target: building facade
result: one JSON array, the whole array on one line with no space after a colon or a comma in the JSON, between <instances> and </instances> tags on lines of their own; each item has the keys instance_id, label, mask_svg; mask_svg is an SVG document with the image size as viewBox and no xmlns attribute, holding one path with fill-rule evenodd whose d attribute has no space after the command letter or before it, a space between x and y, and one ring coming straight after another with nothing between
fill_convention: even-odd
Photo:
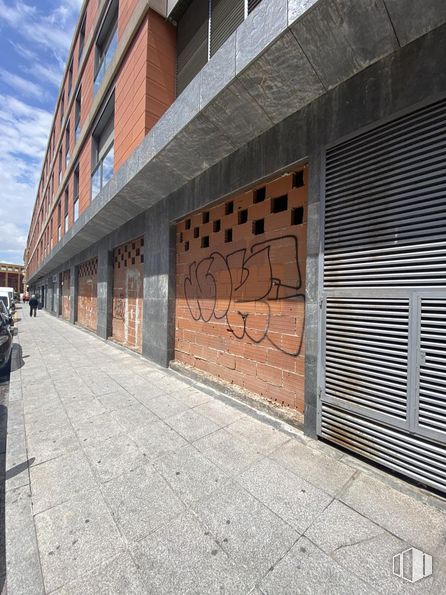
<instances>
[{"instance_id":1,"label":"building facade","mask_svg":"<svg viewBox=\"0 0 446 595\"><path fill-rule=\"evenodd\" d=\"M24 266L20 265L4 263L0 263L0 287L13 287L15 292L20 293L24 292Z\"/></svg>"},{"instance_id":2,"label":"building facade","mask_svg":"<svg viewBox=\"0 0 446 595\"><path fill-rule=\"evenodd\" d=\"M446 228L445 129L446 123L446 7L440 0L205 0L154 2L131 0L84 2L73 40L51 130L27 245L27 279L33 291L40 293L48 311L158 362L302 413L307 434L323 438L435 489L446 491Z\"/></svg>"}]
</instances>

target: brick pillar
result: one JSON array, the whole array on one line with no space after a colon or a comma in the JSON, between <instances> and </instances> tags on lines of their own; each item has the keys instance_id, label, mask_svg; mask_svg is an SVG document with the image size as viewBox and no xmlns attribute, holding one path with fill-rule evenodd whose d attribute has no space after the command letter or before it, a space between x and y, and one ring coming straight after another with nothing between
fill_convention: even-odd
<instances>
[{"instance_id":1,"label":"brick pillar","mask_svg":"<svg viewBox=\"0 0 446 595\"><path fill-rule=\"evenodd\" d=\"M142 352L144 356L167 368L170 360L174 357L174 340L175 324L174 320L175 304L175 227L170 225L166 204L159 203L146 213L144 241L144 292L143 323L143 339Z\"/></svg>"},{"instance_id":2,"label":"brick pillar","mask_svg":"<svg viewBox=\"0 0 446 595\"><path fill-rule=\"evenodd\" d=\"M106 340L111 335L112 299L113 266L112 253L108 249L108 245L99 246L98 256L97 291L97 335Z\"/></svg>"}]
</instances>

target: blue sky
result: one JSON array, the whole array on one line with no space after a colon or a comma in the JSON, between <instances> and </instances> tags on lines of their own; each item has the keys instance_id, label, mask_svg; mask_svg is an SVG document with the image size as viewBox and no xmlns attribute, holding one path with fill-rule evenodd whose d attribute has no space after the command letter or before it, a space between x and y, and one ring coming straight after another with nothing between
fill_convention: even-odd
<instances>
[{"instance_id":1,"label":"blue sky","mask_svg":"<svg viewBox=\"0 0 446 595\"><path fill-rule=\"evenodd\" d=\"M48 139L55 104L75 24L82 4L82 0L38 0L29 3L18 0L0 0L0 261L12 262L21 264L43 159Z\"/></svg>"}]
</instances>

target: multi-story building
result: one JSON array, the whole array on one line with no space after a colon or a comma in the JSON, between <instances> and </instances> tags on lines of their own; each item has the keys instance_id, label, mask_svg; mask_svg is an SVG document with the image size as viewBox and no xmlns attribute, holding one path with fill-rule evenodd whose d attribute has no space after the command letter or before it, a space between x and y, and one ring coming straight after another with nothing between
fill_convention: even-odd
<instances>
[{"instance_id":1,"label":"multi-story building","mask_svg":"<svg viewBox=\"0 0 446 595\"><path fill-rule=\"evenodd\" d=\"M102 0L83 3L56 106L28 240L27 273L31 289L43 295L47 310L154 360L302 412L307 434L322 437L434 488L446 490L446 227L445 131L446 125L446 4L441 0L158 0Z\"/></svg>"},{"instance_id":2,"label":"multi-story building","mask_svg":"<svg viewBox=\"0 0 446 595\"><path fill-rule=\"evenodd\" d=\"M22 265L4 263L0 262L0 287L13 287L17 293L22 293L24 290L24 266Z\"/></svg>"}]
</instances>

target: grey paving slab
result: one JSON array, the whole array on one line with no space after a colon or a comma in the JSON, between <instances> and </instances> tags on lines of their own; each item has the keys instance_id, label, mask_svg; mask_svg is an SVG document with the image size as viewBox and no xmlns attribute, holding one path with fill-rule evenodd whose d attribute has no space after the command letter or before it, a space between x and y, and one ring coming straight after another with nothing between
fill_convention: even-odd
<instances>
[{"instance_id":1,"label":"grey paving slab","mask_svg":"<svg viewBox=\"0 0 446 595\"><path fill-rule=\"evenodd\" d=\"M308 481L314 485L333 495L339 492L342 488L354 474L355 470L350 467L315 449L304 445L296 440L292 440L271 454L271 458L297 475Z\"/></svg>"},{"instance_id":2,"label":"grey paving slab","mask_svg":"<svg viewBox=\"0 0 446 595\"><path fill-rule=\"evenodd\" d=\"M121 434L123 430L122 426L114 419L110 413L106 412L99 415L95 415L81 422L75 424L75 430L80 441L83 447L89 446L93 443L105 440L114 436Z\"/></svg>"},{"instance_id":3,"label":"grey paving slab","mask_svg":"<svg viewBox=\"0 0 446 595\"><path fill-rule=\"evenodd\" d=\"M130 437L124 434L121 434L105 440L99 441L89 445L84 448L85 453L101 482L105 482L141 465L146 463L147 459L141 450Z\"/></svg>"},{"instance_id":4,"label":"grey paving slab","mask_svg":"<svg viewBox=\"0 0 446 595\"><path fill-rule=\"evenodd\" d=\"M327 493L316 488L301 478L280 466L270 459L266 458L256 463L238 477L238 482L254 496L289 524L299 533L303 533L319 515L320 516L333 499Z\"/></svg>"},{"instance_id":5,"label":"grey paving slab","mask_svg":"<svg viewBox=\"0 0 446 595\"><path fill-rule=\"evenodd\" d=\"M128 553L124 553L113 558L82 577L65 585L57 591L57 595L108 595L112 594L133 595L142 595L147 593L139 572L137 567Z\"/></svg>"},{"instance_id":6,"label":"grey paving slab","mask_svg":"<svg viewBox=\"0 0 446 595\"><path fill-rule=\"evenodd\" d=\"M92 393L98 396L117 391L121 388L119 384L109 376L106 374L97 374L89 378L88 381L88 387Z\"/></svg>"},{"instance_id":7,"label":"grey paving slab","mask_svg":"<svg viewBox=\"0 0 446 595\"><path fill-rule=\"evenodd\" d=\"M211 401L212 397L204 392L194 389L193 387L188 386L171 392L169 394L179 401L184 403L187 407L196 407L205 403Z\"/></svg>"},{"instance_id":8,"label":"grey paving slab","mask_svg":"<svg viewBox=\"0 0 446 595\"><path fill-rule=\"evenodd\" d=\"M98 397L98 399L107 411L114 411L119 410L130 405L134 405L138 403L136 399L125 390L121 390Z\"/></svg>"},{"instance_id":9,"label":"grey paving slab","mask_svg":"<svg viewBox=\"0 0 446 595\"><path fill-rule=\"evenodd\" d=\"M161 421L145 426L139 426L129 433L144 453L148 460L154 460L157 458L179 450L189 443L168 425Z\"/></svg>"},{"instance_id":10,"label":"grey paving slab","mask_svg":"<svg viewBox=\"0 0 446 595\"><path fill-rule=\"evenodd\" d=\"M68 400L65 403L67 414L75 427L92 417L100 415L106 412L105 408L99 400L87 397L83 398L79 397L79 398Z\"/></svg>"},{"instance_id":11,"label":"grey paving slab","mask_svg":"<svg viewBox=\"0 0 446 595\"><path fill-rule=\"evenodd\" d=\"M158 459L154 461L153 465L163 476L168 482L171 487L186 504L199 500L209 495L227 481L229 477L203 455L193 446L186 446L179 451Z\"/></svg>"},{"instance_id":12,"label":"grey paving slab","mask_svg":"<svg viewBox=\"0 0 446 595\"><path fill-rule=\"evenodd\" d=\"M31 496L28 485L6 493L5 534L7 580L8 594L34 594L39 595L44 593L42 576L34 526L31 509Z\"/></svg>"},{"instance_id":13,"label":"grey paving slab","mask_svg":"<svg viewBox=\"0 0 446 595\"><path fill-rule=\"evenodd\" d=\"M27 434L33 434L45 433L59 427L67 425L69 421L68 417L63 407L61 405L59 408L51 410L50 412L36 412L25 416L26 427L27 429Z\"/></svg>"},{"instance_id":14,"label":"grey paving slab","mask_svg":"<svg viewBox=\"0 0 446 595\"><path fill-rule=\"evenodd\" d=\"M138 541L154 531L184 511L184 505L162 476L149 465L144 465L106 483L102 487L102 491L108 503L115 521L123 534L130 541Z\"/></svg>"},{"instance_id":15,"label":"grey paving slab","mask_svg":"<svg viewBox=\"0 0 446 595\"><path fill-rule=\"evenodd\" d=\"M172 594L200 593L204 594L217 593L239 594L247 592L245 578L226 553L221 549L207 529L200 524L192 514L185 513L152 535L132 547L132 555L140 570L147 593Z\"/></svg>"},{"instance_id":16,"label":"grey paving slab","mask_svg":"<svg viewBox=\"0 0 446 595\"><path fill-rule=\"evenodd\" d=\"M278 562L297 540L300 535L287 524L236 483L231 482L200 501L191 505L202 523L208 527L221 546L231 557L238 567L245 568L249 576L254 579L265 574L271 566Z\"/></svg>"},{"instance_id":17,"label":"grey paving slab","mask_svg":"<svg viewBox=\"0 0 446 595\"><path fill-rule=\"evenodd\" d=\"M33 508L35 514L36 514L70 499L78 493L82 491L91 489L95 486L96 482L89 465L82 451L80 449L35 466L31 464L30 471L31 485Z\"/></svg>"},{"instance_id":18,"label":"grey paving slab","mask_svg":"<svg viewBox=\"0 0 446 595\"><path fill-rule=\"evenodd\" d=\"M327 554L362 541L368 540L385 533L385 530L365 517L361 515L338 500L334 500L319 516L305 532L305 536L309 539Z\"/></svg>"},{"instance_id":19,"label":"grey paving slab","mask_svg":"<svg viewBox=\"0 0 446 595\"><path fill-rule=\"evenodd\" d=\"M53 429L49 432L44 432L36 434L29 434L27 440L28 456L35 459L33 464L36 465L48 460L52 459L62 454L73 451L79 448L79 441L70 423Z\"/></svg>"},{"instance_id":20,"label":"grey paving slab","mask_svg":"<svg viewBox=\"0 0 446 595\"><path fill-rule=\"evenodd\" d=\"M396 490L379 480L361 473L349 484L348 489L339 497L343 502L408 543L412 546L424 549L431 554L437 553L444 556L446 552L446 513L434 508Z\"/></svg>"},{"instance_id":21,"label":"grey paving slab","mask_svg":"<svg viewBox=\"0 0 446 595\"><path fill-rule=\"evenodd\" d=\"M77 579L124 550L124 543L105 503L97 490L81 494L81 495L35 516L38 543L46 590L50 592L62 586L67 582Z\"/></svg>"},{"instance_id":22,"label":"grey paving slab","mask_svg":"<svg viewBox=\"0 0 446 595\"><path fill-rule=\"evenodd\" d=\"M214 432L220 428L220 426L194 410L190 409L167 419L165 422L175 430L188 441L192 442Z\"/></svg>"},{"instance_id":23,"label":"grey paving slab","mask_svg":"<svg viewBox=\"0 0 446 595\"><path fill-rule=\"evenodd\" d=\"M229 474L233 475L244 470L258 460L263 458L264 454L244 441L238 439L224 429L222 429L212 434L198 440L194 444L204 455L224 471Z\"/></svg>"},{"instance_id":24,"label":"grey paving slab","mask_svg":"<svg viewBox=\"0 0 446 595\"><path fill-rule=\"evenodd\" d=\"M153 412L161 419L166 419L187 410L189 406L179 401L170 395L161 395L156 398L152 399L147 403L145 403L148 408Z\"/></svg>"},{"instance_id":25,"label":"grey paving slab","mask_svg":"<svg viewBox=\"0 0 446 595\"><path fill-rule=\"evenodd\" d=\"M248 416L244 416L228 426L226 430L231 434L238 438L247 442L266 454L289 441L290 436L258 420Z\"/></svg>"},{"instance_id":26,"label":"grey paving slab","mask_svg":"<svg viewBox=\"0 0 446 595\"><path fill-rule=\"evenodd\" d=\"M235 407L232 407L216 399L209 399L209 400L195 408L195 410L211 420L215 423L222 427L232 423L244 416L244 413Z\"/></svg>"},{"instance_id":27,"label":"grey paving slab","mask_svg":"<svg viewBox=\"0 0 446 595\"><path fill-rule=\"evenodd\" d=\"M130 432L138 427L144 426L144 427L152 423L159 421L159 418L151 411L146 407L137 401L135 403L126 407L111 412L112 417L125 431Z\"/></svg>"},{"instance_id":28,"label":"grey paving slab","mask_svg":"<svg viewBox=\"0 0 446 595\"><path fill-rule=\"evenodd\" d=\"M260 589L266 595L294 595L298 594L313 595L362 595L376 593L376 591L362 581L331 558L303 536L276 566L275 565L260 583Z\"/></svg>"}]
</instances>

